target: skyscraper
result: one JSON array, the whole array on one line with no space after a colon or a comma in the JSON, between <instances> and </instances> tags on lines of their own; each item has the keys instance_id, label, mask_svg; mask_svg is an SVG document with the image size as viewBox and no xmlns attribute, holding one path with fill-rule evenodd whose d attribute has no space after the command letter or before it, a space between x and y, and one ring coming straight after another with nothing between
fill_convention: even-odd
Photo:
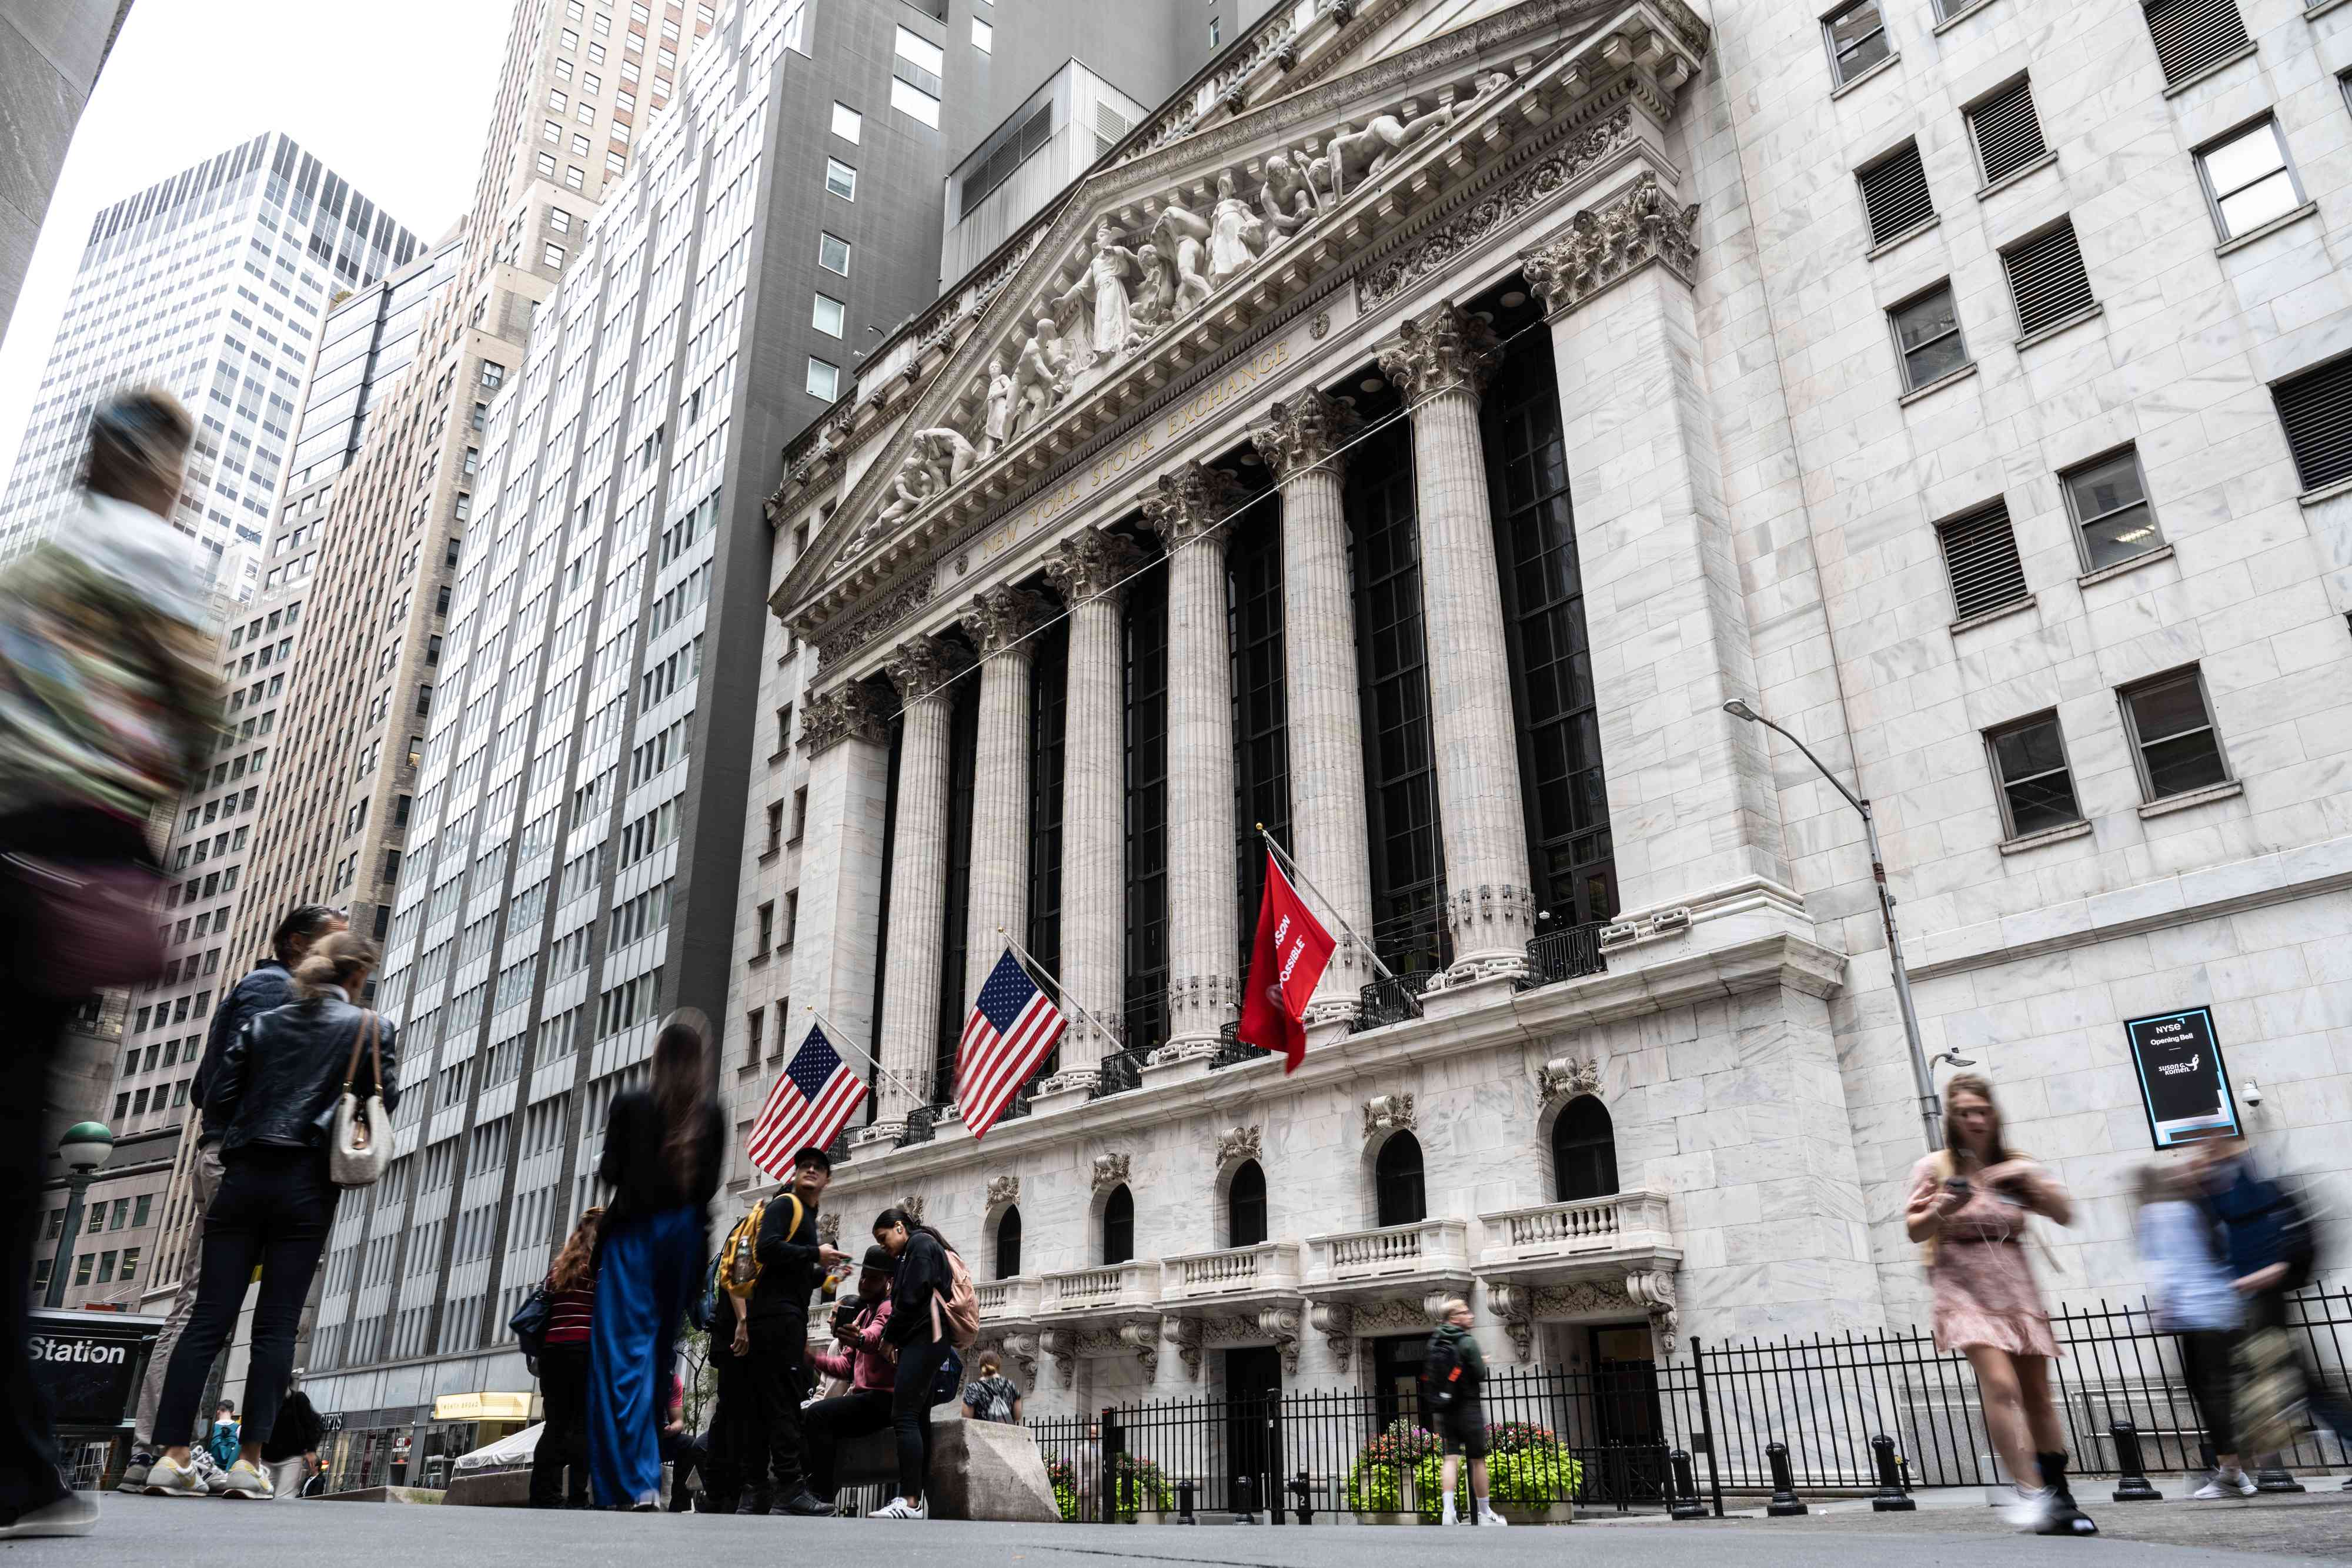
<instances>
[{"instance_id":1,"label":"skyscraper","mask_svg":"<svg viewBox=\"0 0 2352 1568\"><path fill-rule=\"evenodd\" d=\"M232 547L261 545L288 467L298 402L322 321L336 295L362 287L411 260L421 242L364 195L283 134L265 133L109 207L96 216L5 497L0 495L0 559L23 552L40 538L73 487L91 404L108 392L136 382L155 382L178 392L199 422L187 486L175 522L203 543L215 568Z\"/></svg>"},{"instance_id":2,"label":"skyscraper","mask_svg":"<svg viewBox=\"0 0 2352 1568\"><path fill-rule=\"evenodd\" d=\"M935 293L945 175L1083 52L1123 91L1156 97L1180 70L1159 37L1124 37L1101 6L1025 5L990 23L984 5L811 7L804 0L746 0L719 7L711 41L687 61L677 99L577 240L511 383L492 404L480 446L478 508L455 580L430 716L406 732L418 759L378 1002L404 1029L404 1083L393 1170L366 1200L346 1204L331 1239L307 1386L321 1409L343 1413L351 1456L390 1451L379 1435L430 1425L434 1392L467 1390L479 1410L527 1405L530 1382L501 1326L592 1190L604 1108L642 1071L657 1016L683 1001L724 1010L749 782L743 759L769 720L759 712L771 531L761 508L782 442L820 414L856 413L813 381L813 357L843 368Z\"/></svg>"}]
</instances>

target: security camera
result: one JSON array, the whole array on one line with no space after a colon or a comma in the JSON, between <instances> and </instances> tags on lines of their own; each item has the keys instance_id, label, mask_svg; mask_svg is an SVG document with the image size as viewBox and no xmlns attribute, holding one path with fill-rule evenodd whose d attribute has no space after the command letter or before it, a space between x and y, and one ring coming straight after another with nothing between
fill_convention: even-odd
<instances>
[{"instance_id":1,"label":"security camera","mask_svg":"<svg viewBox=\"0 0 2352 1568\"><path fill-rule=\"evenodd\" d=\"M2257 1108L2263 1103L2263 1096L2258 1083L2250 1081L2242 1086L2240 1096L2242 1103L2250 1108Z\"/></svg>"}]
</instances>

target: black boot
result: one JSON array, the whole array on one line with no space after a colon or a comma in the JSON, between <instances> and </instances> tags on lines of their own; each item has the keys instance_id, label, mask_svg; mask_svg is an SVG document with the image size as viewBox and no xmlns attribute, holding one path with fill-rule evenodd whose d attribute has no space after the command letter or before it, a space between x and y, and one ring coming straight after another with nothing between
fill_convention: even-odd
<instances>
[{"instance_id":1,"label":"black boot","mask_svg":"<svg viewBox=\"0 0 2352 1568\"><path fill-rule=\"evenodd\" d=\"M2092 1535L2097 1532L2095 1524L2079 1510L2066 1479L2067 1454L2061 1451L2038 1453L2036 1457L2041 1472L2042 1484L2053 1495L2053 1508L2050 1521L2036 1531L2041 1534L2065 1535Z\"/></svg>"}]
</instances>

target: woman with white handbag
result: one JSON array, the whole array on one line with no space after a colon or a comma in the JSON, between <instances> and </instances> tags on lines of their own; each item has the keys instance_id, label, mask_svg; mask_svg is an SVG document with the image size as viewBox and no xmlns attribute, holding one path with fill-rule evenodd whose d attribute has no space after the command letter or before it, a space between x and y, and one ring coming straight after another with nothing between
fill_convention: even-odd
<instances>
[{"instance_id":1,"label":"woman with white handbag","mask_svg":"<svg viewBox=\"0 0 2352 1568\"><path fill-rule=\"evenodd\" d=\"M381 1176L392 1145L390 1110L398 1104L396 1030L373 1012L355 1005L380 956L373 942L345 931L318 941L292 972L297 1001L250 1019L225 1052L207 1087L204 1108L209 1124L223 1128L221 1183L206 1213L201 1280L195 1305L166 1372L156 1437L181 1437L151 1469L145 1491L156 1497L205 1496L185 1445L212 1363L234 1328L247 1284L259 1267L240 1457L227 1470L226 1496L268 1500L273 1490L259 1458L289 1385L300 1313L331 1226L340 1188L371 1185Z\"/></svg>"}]
</instances>

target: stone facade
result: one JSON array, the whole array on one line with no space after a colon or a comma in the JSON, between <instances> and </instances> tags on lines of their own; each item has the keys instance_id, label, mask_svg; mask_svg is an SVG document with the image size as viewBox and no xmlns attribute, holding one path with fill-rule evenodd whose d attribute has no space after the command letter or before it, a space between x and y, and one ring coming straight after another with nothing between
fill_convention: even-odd
<instances>
[{"instance_id":1,"label":"stone facade","mask_svg":"<svg viewBox=\"0 0 2352 1568\"><path fill-rule=\"evenodd\" d=\"M928 1142L860 1141L826 1200L849 1228L909 1193L990 1281L1005 1210L1021 1210L1019 1264L983 1287L984 1322L1045 1411L1214 1389L1222 1348L1271 1345L1301 1388L1368 1380L1370 1341L1422 1334L1444 1296L1469 1295L1492 1355L1574 1366L1590 1326L1644 1325L1661 1358L1697 1337L1866 1330L1917 1318L1922 1288L1898 1219L1920 1126L1860 819L1794 747L1723 709L1735 699L1784 724L1876 808L1928 1051L1971 1058L1999 1083L2012 1140L2053 1164L2083 1201L2047 1288L2068 1300L2135 1291L2129 1173L2153 1155L2122 1020L2209 1005L2255 1138L2337 1208L2350 1199L2352 793L2345 784L2352 500L2299 489L2269 384L2352 346L2352 308L2328 255L2341 229L2352 16L2244 0L2255 52L2169 88L2134 0L2044 12L1990 0L1940 26L1924 1L1886 5L1894 59L1841 86L1813 13L1759 5L1390 4L1284 8L1279 51L1239 44L1219 115L1168 110L1029 234L890 411L793 445L771 508L780 530L823 518L771 596L779 618L824 648L817 692L874 681L911 638L988 642L974 596L1050 591L1072 612L1071 727L1118 723L1116 676L1082 699L1078 663L1096 575L1072 559L1140 517L1170 550L1170 1038L1132 1080L1088 1079L1096 1045L981 1143L949 1117ZM1218 470L1262 461L1281 493L1293 837L1322 906L1369 926L1360 724L1339 467L1361 436L1338 402L1384 382L1403 396L1416 493L1452 962L1402 1021L1360 1020L1353 980L1326 987L1299 1071L1215 1051L1237 1002L1232 688L1214 540L1234 510ZM1594 965L1545 967L1536 904L1480 396L1525 332L1549 338L1619 894ZM2264 111L2275 113L2312 207L2251 238L2209 242L2195 149ZM2149 799L2119 687L2196 664L2227 763L2225 785ZM2134 443L2164 549L2091 570L2060 475ZM2054 833L2010 831L1984 732L2054 709L2082 820ZM2005 498L2029 599L1990 621L1958 612L1936 525ZM2000 253L2071 212L2096 311L2022 331ZM2053 157L1983 190L1965 110L2023 74ZM1912 392L1886 313L1948 277L1969 358ZM1937 219L1875 246L1855 172L1916 138ZM1551 1126L1580 1096L1606 1106L1620 1191L1559 1202ZM1065 851L1063 908L1120 911L1119 855L1097 820ZM1422 1150L1426 1218L1381 1227L1380 1151L1406 1135ZM877 942L845 886L835 919L800 925L802 974ZM1102 258L1139 232L1173 240L1172 278L1107 285ZM1234 1244L1226 1187L1245 1159L1266 1174L1266 1239ZM855 854L878 878L871 819L812 813L810 857ZM987 361L1035 351L1018 412L991 423ZM1104 1212L1122 1187L1133 1198L1133 1257L1104 1262ZM896 981L908 829L900 819L882 966ZM1102 749L1067 798L1097 801L1115 755ZM1096 945L1079 1000L1118 995ZM1191 211L1234 217L1186 253ZM918 794L910 707L897 800ZM1138 325L1097 333L1113 287ZM1531 325L1499 338L1491 319L1533 299Z\"/></svg>"}]
</instances>

